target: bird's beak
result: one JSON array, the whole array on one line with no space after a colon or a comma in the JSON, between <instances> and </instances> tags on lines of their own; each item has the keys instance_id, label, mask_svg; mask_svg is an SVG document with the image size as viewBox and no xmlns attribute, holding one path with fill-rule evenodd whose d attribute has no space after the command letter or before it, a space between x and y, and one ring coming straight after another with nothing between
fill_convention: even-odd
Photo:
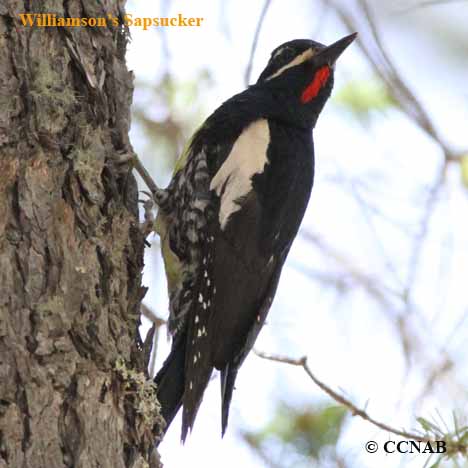
<instances>
[{"instance_id":1,"label":"bird's beak","mask_svg":"<svg viewBox=\"0 0 468 468\"><path fill-rule=\"evenodd\" d=\"M339 40L327 47L323 49L314 56L314 60L318 61L324 64L326 63L331 66L335 63L338 58L343 52L354 40L357 36L357 33L353 33Z\"/></svg>"}]
</instances>

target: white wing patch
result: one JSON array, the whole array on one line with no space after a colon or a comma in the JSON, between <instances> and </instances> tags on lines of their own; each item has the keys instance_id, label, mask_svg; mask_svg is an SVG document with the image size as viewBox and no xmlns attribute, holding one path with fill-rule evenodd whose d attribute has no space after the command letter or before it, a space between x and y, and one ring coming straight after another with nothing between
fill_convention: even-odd
<instances>
[{"instance_id":1,"label":"white wing patch","mask_svg":"<svg viewBox=\"0 0 468 468\"><path fill-rule=\"evenodd\" d=\"M253 175L263 172L265 166L268 162L267 155L267 151L270 139L270 135L268 123L267 119L261 119L254 122L244 129L234 144L228 157L213 178L210 185L210 189L215 191L221 198L219 217L220 229L224 229L228 220L231 215L240 209L240 205L236 201L241 197L245 196L252 188L252 184L251 179Z\"/></svg>"}]
</instances>

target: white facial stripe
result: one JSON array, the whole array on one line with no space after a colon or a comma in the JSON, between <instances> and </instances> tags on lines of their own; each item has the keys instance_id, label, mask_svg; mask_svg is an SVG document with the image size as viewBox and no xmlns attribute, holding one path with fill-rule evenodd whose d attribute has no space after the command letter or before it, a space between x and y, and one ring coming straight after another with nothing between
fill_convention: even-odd
<instances>
[{"instance_id":1,"label":"white facial stripe","mask_svg":"<svg viewBox=\"0 0 468 468\"><path fill-rule=\"evenodd\" d=\"M210 190L215 190L218 195L224 190L221 200L219 218L221 229L224 229L231 214L239 210L241 206L235 201L250 192L252 188L251 177L255 174L263 172L265 164L268 163L267 156L267 150L270 138L268 123L266 119L261 119L252 123L243 131L234 144L228 157L213 178L210 185Z\"/></svg>"},{"instance_id":2,"label":"white facial stripe","mask_svg":"<svg viewBox=\"0 0 468 468\"><path fill-rule=\"evenodd\" d=\"M295 66L297 66L313 57L314 53L314 51L310 48L309 48L282 67L273 74L267 78L265 80L269 80L278 76L284 72L285 70Z\"/></svg>"}]
</instances>

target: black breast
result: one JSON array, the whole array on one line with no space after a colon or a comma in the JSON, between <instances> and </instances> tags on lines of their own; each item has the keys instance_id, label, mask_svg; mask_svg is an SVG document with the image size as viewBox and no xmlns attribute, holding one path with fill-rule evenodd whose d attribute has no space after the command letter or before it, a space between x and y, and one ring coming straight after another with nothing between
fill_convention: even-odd
<instances>
[{"instance_id":1,"label":"black breast","mask_svg":"<svg viewBox=\"0 0 468 468\"><path fill-rule=\"evenodd\" d=\"M258 175L253 178L253 188L257 192L262 211L260 226L262 250L278 252L290 246L299 228L309 200L314 178L314 152L311 130L287 125L270 120L269 124L271 141L268 151L268 158L270 162L266 167L264 173Z\"/></svg>"}]
</instances>

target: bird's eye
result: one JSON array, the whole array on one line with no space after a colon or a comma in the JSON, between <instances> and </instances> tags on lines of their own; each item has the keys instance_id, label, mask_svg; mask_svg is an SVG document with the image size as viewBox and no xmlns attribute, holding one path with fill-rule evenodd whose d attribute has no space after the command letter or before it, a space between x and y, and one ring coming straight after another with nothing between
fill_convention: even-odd
<instances>
[{"instance_id":1,"label":"bird's eye","mask_svg":"<svg viewBox=\"0 0 468 468\"><path fill-rule=\"evenodd\" d=\"M288 62L294 58L295 56L296 55L294 50L292 49L287 49L282 55L283 61L284 59L287 63Z\"/></svg>"},{"instance_id":2,"label":"bird's eye","mask_svg":"<svg viewBox=\"0 0 468 468\"><path fill-rule=\"evenodd\" d=\"M293 60L296 56L296 52L292 47L285 46L274 52L268 64L275 70L280 69L285 66Z\"/></svg>"}]
</instances>

